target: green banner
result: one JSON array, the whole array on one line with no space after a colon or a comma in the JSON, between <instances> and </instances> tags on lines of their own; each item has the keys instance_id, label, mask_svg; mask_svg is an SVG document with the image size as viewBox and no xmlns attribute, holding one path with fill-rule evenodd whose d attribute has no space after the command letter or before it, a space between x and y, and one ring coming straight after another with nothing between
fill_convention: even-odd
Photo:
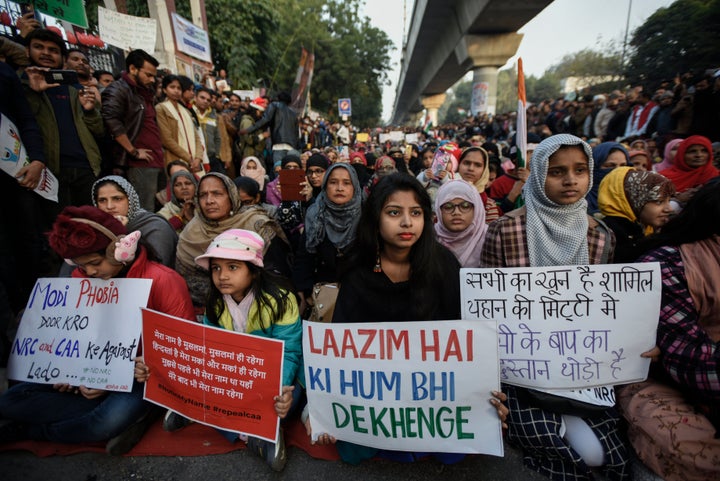
<instances>
[{"instance_id":1,"label":"green banner","mask_svg":"<svg viewBox=\"0 0 720 481\"><path fill-rule=\"evenodd\" d=\"M35 0L33 3L36 10L86 29L88 28L88 22L83 2L83 0Z\"/></svg>"}]
</instances>

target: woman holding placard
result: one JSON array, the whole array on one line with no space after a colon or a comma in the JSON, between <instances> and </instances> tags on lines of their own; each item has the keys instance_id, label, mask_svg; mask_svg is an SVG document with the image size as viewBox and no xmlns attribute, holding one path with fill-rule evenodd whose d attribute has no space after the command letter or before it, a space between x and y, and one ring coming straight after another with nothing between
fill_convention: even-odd
<instances>
[{"instance_id":1,"label":"woman holding placard","mask_svg":"<svg viewBox=\"0 0 720 481\"><path fill-rule=\"evenodd\" d=\"M559 134L541 141L533 154L530 174L524 189L526 207L509 212L489 226L481 256L480 267L527 267L610 263L615 240L611 231L587 215L587 204L585 197L593 186L592 153L588 144L573 135ZM619 430L619 416L612 407L588 405L580 416L568 414L532 396L533 391L504 384L510 409L508 439L523 448L525 465L553 479L578 481L592 478L592 467L598 467L611 480L622 480L628 475L628 454ZM570 402L566 397L559 397L564 404Z\"/></svg>"},{"instance_id":2,"label":"woman holding placard","mask_svg":"<svg viewBox=\"0 0 720 481\"><path fill-rule=\"evenodd\" d=\"M341 278L341 286L332 322L368 322L373 321L392 322L460 319L460 302L459 265L453 254L434 239L431 202L427 192L416 179L405 174L397 173L381 178L373 188L363 208L357 230L357 237L348 271ZM344 461L355 464L378 455L394 460L415 461L417 453L379 450L346 442L337 442L338 452ZM508 409L501 403L506 399L502 393L494 392L490 401L496 409L500 419L504 422ZM462 460L465 455L449 453L431 453L443 463L453 463ZM333 441L323 433L318 439L321 444Z\"/></svg>"},{"instance_id":3,"label":"woman holding placard","mask_svg":"<svg viewBox=\"0 0 720 481\"><path fill-rule=\"evenodd\" d=\"M47 385L24 382L13 386L0 397L0 420L11 420L0 427L0 443L28 439L67 443L83 443L109 440L106 447L108 453L117 455L126 453L138 442L151 422L155 419L151 414L152 405L143 399L144 372L136 368L132 392L117 392L66 384ZM71 260L76 267L72 277L108 279L117 278L140 278L153 280L147 304L148 308L185 319L193 319L194 313L185 282L176 272L158 263L148 260L146 248L139 244L137 250L124 257L120 251L121 238L127 232L122 223L111 215L91 206L65 208L57 218L49 235L49 245L62 257Z\"/></svg>"},{"instance_id":4,"label":"woman holding placard","mask_svg":"<svg viewBox=\"0 0 720 481\"><path fill-rule=\"evenodd\" d=\"M645 262L660 262L662 278L662 302L656 340L661 351L660 362L654 364L647 381L622 387L618 393L618 404L629 425L628 436L640 459L664 480L716 480L720 475L720 439L716 436L720 429L720 381L718 377L720 362L720 304L717 287L720 283L720 182L716 179L700 189L688 203L682 212L664 226L662 232L648 239L646 246L653 248L638 260Z\"/></svg>"}]
</instances>

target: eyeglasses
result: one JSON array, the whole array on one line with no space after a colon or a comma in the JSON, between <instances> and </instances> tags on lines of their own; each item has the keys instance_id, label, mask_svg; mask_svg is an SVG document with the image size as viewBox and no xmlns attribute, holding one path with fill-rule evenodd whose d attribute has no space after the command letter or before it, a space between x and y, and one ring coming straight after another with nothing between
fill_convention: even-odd
<instances>
[{"instance_id":1,"label":"eyeglasses","mask_svg":"<svg viewBox=\"0 0 720 481\"><path fill-rule=\"evenodd\" d=\"M461 213L466 213L474 209L474 205L470 202L466 201L456 203L448 202L441 205L440 208L443 212L448 213L453 213L457 207Z\"/></svg>"},{"instance_id":2,"label":"eyeglasses","mask_svg":"<svg viewBox=\"0 0 720 481\"><path fill-rule=\"evenodd\" d=\"M325 172L325 170L321 169L309 169L307 172L308 176L312 177L315 176L322 176Z\"/></svg>"}]
</instances>

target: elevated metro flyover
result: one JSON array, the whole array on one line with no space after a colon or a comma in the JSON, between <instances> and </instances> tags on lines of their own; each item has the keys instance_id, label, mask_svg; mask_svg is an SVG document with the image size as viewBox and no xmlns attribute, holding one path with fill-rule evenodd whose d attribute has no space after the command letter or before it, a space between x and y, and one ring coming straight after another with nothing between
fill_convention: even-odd
<instances>
[{"instance_id":1,"label":"elevated metro flyover","mask_svg":"<svg viewBox=\"0 0 720 481\"><path fill-rule=\"evenodd\" d=\"M445 92L470 70L474 72L473 84L480 84L486 89L483 109L494 114L497 96L497 72L516 52L522 37L517 31L550 4L553 0L416 0L404 49L392 120L394 124L406 123L426 107L432 117L437 115L437 110L445 99Z\"/></svg>"}]
</instances>

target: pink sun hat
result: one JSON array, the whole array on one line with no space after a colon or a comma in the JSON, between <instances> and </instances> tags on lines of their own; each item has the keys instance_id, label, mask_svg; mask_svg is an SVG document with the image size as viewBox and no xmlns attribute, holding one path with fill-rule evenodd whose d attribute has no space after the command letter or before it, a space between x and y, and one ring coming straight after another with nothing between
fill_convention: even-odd
<instances>
[{"instance_id":1,"label":"pink sun hat","mask_svg":"<svg viewBox=\"0 0 720 481\"><path fill-rule=\"evenodd\" d=\"M230 229L217 236L209 245L204 254L195 258L196 264L208 271L210 258L228 259L246 261L254 264L259 267L263 267L263 255L264 241L261 236L252 231L240 229Z\"/></svg>"}]
</instances>

